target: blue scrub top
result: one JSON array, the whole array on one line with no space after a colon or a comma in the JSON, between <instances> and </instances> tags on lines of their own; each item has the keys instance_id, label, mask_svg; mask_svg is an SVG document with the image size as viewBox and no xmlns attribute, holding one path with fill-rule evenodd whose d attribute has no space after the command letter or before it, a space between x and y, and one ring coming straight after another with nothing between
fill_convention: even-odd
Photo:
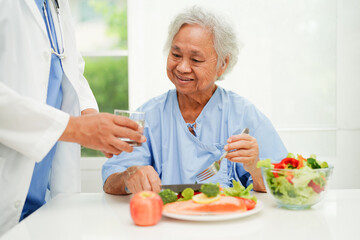
<instances>
[{"instance_id":1,"label":"blue scrub top","mask_svg":"<svg viewBox=\"0 0 360 240\"><path fill-rule=\"evenodd\" d=\"M228 138L233 135L240 134L244 128L248 127L252 136L256 138L259 146L259 159L271 158L273 162L278 162L287 155L287 151L282 141L269 119L262 113L249 101L233 92L218 87L196 120L195 136L188 129L189 124L184 121L179 108L176 90L171 90L161 96L151 99L137 110L146 112L144 134L148 140L140 147L135 147L132 153L124 152L107 160L102 169L103 184L112 173L125 171L128 167L136 165L152 165L157 172L163 184L174 184L195 183L197 174L205 169L222 155ZM249 173L245 171L241 163L235 163L224 159L221 163L220 172L203 182L219 183L224 187L232 186L233 179L247 186L253 181Z\"/></svg>"},{"instance_id":2,"label":"blue scrub top","mask_svg":"<svg viewBox=\"0 0 360 240\"><path fill-rule=\"evenodd\" d=\"M45 197L47 188L48 188L52 162L56 149L56 143L54 146L41 162L35 164L35 166L30 186L26 200L21 214L20 221L28 216L39 208L46 203ZM56 55L52 54L51 58L51 62L49 78L47 97L47 104L56 108L59 109L61 108L62 98L63 94L61 84L63 72L61 61ZM58 46L55 29L52 16L49 7L48 1L46 0L47 4L47 14L49 18L50 28L51 33L55 42L54 44L58 49ZM40 12L44 19L46 28L47 27L46 20L45 16L43 12L44 0L35 0ZM49 31L47 28L48 33L49 41L51 41L50 38Z\"/></svg>"}]
</instances>

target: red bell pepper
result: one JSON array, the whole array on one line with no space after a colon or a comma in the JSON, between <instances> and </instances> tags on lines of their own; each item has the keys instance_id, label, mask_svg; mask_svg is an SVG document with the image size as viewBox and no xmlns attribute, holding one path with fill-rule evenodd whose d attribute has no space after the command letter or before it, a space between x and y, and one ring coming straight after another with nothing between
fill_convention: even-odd
<instances>
[{"instance_id":1,"label":"red bell pepper","mask_svg":"<svg viewBox=\"0 0 360 240\"><path fill-rule=\"evenodd\" d=\"M282 169L293 168L297 168L299 165L299 160L292 158L285 158L279 163L273 164L275 169ZM289 167L290 166L292 167Z\"/></svg>"},{"instance_id":2,"label":"red bell pepper","mask_svg":"<svg viewBox=\"0 0 360 240\"><path fill-rule=\"evenodd\" d=\"M298 168L300 164L299 161L299 160L292 158L285 158L279 163L277 163L273 164L275 170L276 169L287 169L289 168L294 169ZM278 175L275 171L274 173L274 177L278 178ZM292 183L291 181L292 177L291 175L288 180L288 181Z\"/></svg>"},{"instance_id":3,"label":"red bell pepper","mask_svg":"<svg viewBox=\"0 0 360 240\"><path fill-rule=\"evenodd\" d=\"M286 158L281 161L286 165L286 169L287 167L288 169L290 164L291 168L297 168L299 164L299 161L297 159L291 158Z\"/></svg>"},{"instance_id":4,"label":"red bell pepper","mask_svg":"<svg viewBox=\"0 0 360 240\"><path fill-rule=\"evenodd\" d=\"M285 167L285 165L281 162L279 163L273 164L275 169L284 169Z\"/></svg>"}]
</instances>

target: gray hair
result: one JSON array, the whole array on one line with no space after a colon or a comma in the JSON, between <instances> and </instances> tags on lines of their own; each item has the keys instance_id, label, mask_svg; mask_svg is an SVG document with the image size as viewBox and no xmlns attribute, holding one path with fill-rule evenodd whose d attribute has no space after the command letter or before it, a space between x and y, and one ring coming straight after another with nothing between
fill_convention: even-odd
<instances>
[{"instance_id":1,"label":"gray hair","mask_svg":"<svg viewBox=\"0 0 360 240\"><path fill-rule=\"evenodd\" d=\"M230 72L237 62L238 59L239 49L237 38L232 26L228 23L221 17L213 13L198 6L193 6L193 7L186 9L182 13L178 14L170 24L168 30L168 37L164 49L165 53L168 54L171 48L172 42L175 36L184 24L194 25L196 24L206 28L213 34L214 48L218 56L217 63L217 70L225 61L226 57L229 57L229 64L225 72L226 73Z\"/></svg>"}]
</instances>

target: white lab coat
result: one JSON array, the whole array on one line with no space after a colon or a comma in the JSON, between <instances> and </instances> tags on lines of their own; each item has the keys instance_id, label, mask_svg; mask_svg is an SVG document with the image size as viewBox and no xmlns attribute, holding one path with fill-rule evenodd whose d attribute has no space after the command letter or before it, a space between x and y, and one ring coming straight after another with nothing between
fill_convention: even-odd
<instances>
[{"instance_id":1,"label":"white lab coat","mask_svg":"<svg viewBox=\"0 0 360 240\"><path fill-rule=\"evenodd\" d=\"M83 75L84 63L77 49L67 0L59 0L65 46L66 58L62 61L64 73L62 86L63 90L62 112L46 105L46 100L51 57L50 45L47 34L45 23L34 0L0 0L0 236L6 231L17 224L27 195L35 163L41 161L62 134L68 122L70 115L76 116L80 115L82 110L89 108L98 109L95 99L87 82ZM52 166L50 182L51 190L51 196L64 192L80 192L80 145L72 143L59 142ZM59 44L61 39L56 13L52 8L52 13Z\"/></svg>"}]
</instances>

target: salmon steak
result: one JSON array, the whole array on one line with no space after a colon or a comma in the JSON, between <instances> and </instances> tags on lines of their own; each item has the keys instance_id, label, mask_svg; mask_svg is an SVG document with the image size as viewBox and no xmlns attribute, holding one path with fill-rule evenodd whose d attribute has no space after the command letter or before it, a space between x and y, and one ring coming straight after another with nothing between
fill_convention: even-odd
<instances>
[{"instance_id":1,"label":"salmon steak","mask_svg":"<svg viewBox=\"0 0 360 240\"><path fill-rule=\"evenodd\" d=\"M192 200L182 201L175 202L166 204L164 207L163 211L167 213L179 214L188 215L205 215L212 214L210 215L225 214L237 212L246 212L247 210L246 206L243 200L239 198L227 196L221 196L219 200L209 203L198 203Z\"/></svg>"}]
</instances>

